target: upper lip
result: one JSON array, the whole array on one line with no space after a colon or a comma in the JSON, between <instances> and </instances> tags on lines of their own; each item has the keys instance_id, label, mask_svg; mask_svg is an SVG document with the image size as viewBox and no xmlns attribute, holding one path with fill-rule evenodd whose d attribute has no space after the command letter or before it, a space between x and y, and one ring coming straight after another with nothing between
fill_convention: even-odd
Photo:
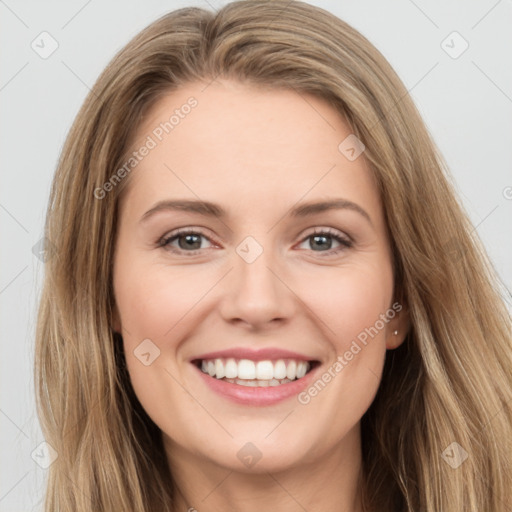
<instances>
[{"instance_id":1,"label":"upper lip","mask_svg":"<svg viewBox=\"0 0 512 512\"><path fill-rule=\"evenodd\" d=\"M316 359L306 355L291 351L275 348L250 349L241 347L234 348L211 352L200 355L192 358L191 361L204 360L222 358L247 359L255 361L267 360L292 359L306 361L313 361Z\"/></svg>"}]
</instances>

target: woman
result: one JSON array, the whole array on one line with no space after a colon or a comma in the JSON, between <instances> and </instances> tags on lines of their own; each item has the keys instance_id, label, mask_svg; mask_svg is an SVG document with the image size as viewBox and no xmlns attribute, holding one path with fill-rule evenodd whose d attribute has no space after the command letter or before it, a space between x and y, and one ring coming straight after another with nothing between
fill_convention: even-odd
<instances>
[{"instance_id":1,"label":"woman","mask_svg":"<svg viewBox=\"0 0 512 512\"><path fill-rule=\"evenodd\" d=\"M436 511L505 511L511 500L512 369L510 319L499 293L499 284L450 185L442 161L402 83L379 52L359 33L326 11L303 2L233 1L214 14L194 7L171 12L142 31L113 59L94 87L72 127L54 179L45 232L56 254L48 260L37 335L36 375L39 416L46 439L59 455L50 468L45 510L104 511L253 510Z\"/></svg>"}]
</instances>

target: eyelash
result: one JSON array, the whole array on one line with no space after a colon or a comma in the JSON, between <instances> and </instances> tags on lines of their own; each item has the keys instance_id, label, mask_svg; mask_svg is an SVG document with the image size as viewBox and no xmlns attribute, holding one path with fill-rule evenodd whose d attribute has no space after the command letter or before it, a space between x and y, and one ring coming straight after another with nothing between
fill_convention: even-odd
<instances>
[{"instance_id":1,"label":"eyelash","mask_svg":"<svg viewBox=\"0 0 512 512\"><path fill-rule=\"evenodd\" d=\"M186 254L189 256L194 256L203 249L196 249L191 251L187 251L175 248L170 246L170 243L184 235L199 235L207 239L211 242L210 238L200 230L196 230L188 228L181 228L169 234L164 236L157 242L158 246L177 254ZM339 252L352 247L354 243L348 237L344 237L330 228L316 228L313 232L301 239L301 244L311 237L319 235L326 235L337 241L340 245L339 247L325 251L312 251L327 255L324 257L332 256L338 254Z\"/></svg>"}]
</instances>

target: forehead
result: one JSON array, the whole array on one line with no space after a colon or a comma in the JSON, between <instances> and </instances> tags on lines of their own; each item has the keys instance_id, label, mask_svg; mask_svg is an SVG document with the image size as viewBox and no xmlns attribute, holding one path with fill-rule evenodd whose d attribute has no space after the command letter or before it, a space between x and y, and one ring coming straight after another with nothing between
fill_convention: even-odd
<instances>
[{"instance_id":1,"label":"forehead","mask_svg":"<svg viewBox=\"0 0 512 512\"><path fill-rule=\"evenodd\" d=\"M264 199L266 208L321 197L349 194L353 200L378 203L378 197L371 173L363 154L354 161L348 160L338 146L352 134L350 127L336 110L323 99L293 90L264 88L232 81L223 80L210 83L192 83L170 92L153 105L136 131L131 151L136 151L150 141L151 148L140 161L130 177L131 183L126 195L135 199L140 196L157 200L163 195L203 199L236 204L241 208L255 206Z\"/></svg>"}]
</instances>

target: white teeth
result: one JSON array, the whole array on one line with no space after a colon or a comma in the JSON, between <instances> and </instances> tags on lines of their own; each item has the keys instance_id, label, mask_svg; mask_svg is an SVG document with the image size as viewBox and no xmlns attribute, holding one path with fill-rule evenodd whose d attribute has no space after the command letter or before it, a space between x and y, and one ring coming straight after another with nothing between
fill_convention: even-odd
<instances>
[{"instance_id":1,"label":"white teeth","mask_svg":"<svg viewBox=\"0 0 512 512\"><path fill-rule=\"evenodd\" d=\"M261 387L276 386L290 382L292 381L288 379L283 379L279 380L273 379L271 381L265 380L254 380L232 379L223 379L227 382L236 384L248 387Z\"/></svg>"},{"instance_id":2,"label":"white teeth","mask_svg":"<svg viewBox=\"0 0 512 512\"><path fill-rule=\"evenodd\" d=\"M302 361L298 363L297 368L297 372L296 374L297 378L301 378L305 376L307 369L306 364L308 363Z\"/></svg>"},{"instance_id":3,"label":"white teeth","mask_svg":"<svg viewBox=\"0 0 512 512\"><path fill-rule=\"evenodd\" d=\"M254 362L248 359L237 360L233 358L224 359L220 358L209 360L201 360L201 370L209 375L218 379L223 379L229 382L243 381L243 385L254 386L275 386L304 377L310 368L310 363L302 360L285 359L280 359L276 361L266 360Z\"/></svg>"},{"instance_id":4,"label":"white teeth","mask_svg":"<svg viewBox=\"0 0 512 512\"><path fill-rule=\"evenodd\" d=\"M292 379L294 379L296 376L296 366L297 368L296 362L292 360L288 365L287 370L287 375L286 373L287 378Z\"/></svg>"},{"instance_id":5,"label":"white teeth","mask_svg":"<svg viewBox=\"0 0 512 512\"><path fill-rule=\"evenodd\" d=\"M219 379L224 377L225 375L224 364L222 360L220 359L216 359L215 362L215 377Z\"/></svg>"},{"instance_id":6,"label":"white teeth","mask_svg":"<svg viewBox=\"0 0 512 512\"><path fill-rule=\"evenodd\" d=\"M283 379L287 377L287 371L285 362L281 359L276 362L274 366L273 377L277 379Z\"/></svg>"},{"instance_id":7,"label":"white teeth","mask_svg":"<svg viewBox=\"0 0 512 512\"><path fill-rule=\"evenodd\" d=\"M229 358L231 359L227 359L225 366L225 376L226 378L230 378L232 379L237 377L238 375L238 366L235 360L236 359ZM204 360L203 363L204 365Z\"/></svg>"},{"instance_id":8,"label":"white teeth","mask_svg":"<svg viewBox=\"0 0 512 512\"><path fill-rule=\"evenodd\" d=\"M257 385L256 381L254 380L245 380L237 379L236 382L238 384L242 383L242 386L244 382L246 386L251 387L256 387Z\"/></svg>"},{"instance_id":9,"label":"white teeth","mask_svg":"<svg viewBox=\"0 0 512 512\"><path fill-rule=\"evenodd\" d=\"M256 365L256 378L260 380L269 380L273 378L274 373L274 369L273 365L271 361L259 361Z\"/></svg>"},{"instance_id":10,"label":"white teeth","mask_svg":"<svg viewBox=\"0 0 512 512\"><path fill-rule=\"evenodd\" d=\"M241 359L238 364L238 378L241 379L250 380L256 378L256 369L255 364L253 361L246 359Z\"/></svg>"}]
</instances>

